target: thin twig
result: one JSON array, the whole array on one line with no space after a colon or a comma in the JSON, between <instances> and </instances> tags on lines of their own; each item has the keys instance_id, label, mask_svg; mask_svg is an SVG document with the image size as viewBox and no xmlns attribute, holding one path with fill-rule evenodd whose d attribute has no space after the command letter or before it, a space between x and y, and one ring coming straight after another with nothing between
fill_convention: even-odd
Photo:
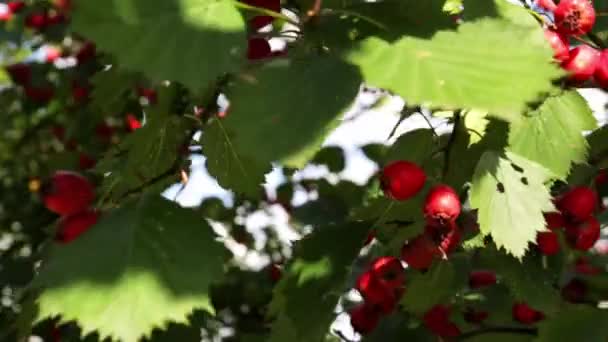
<instances>
[{"instance_id":1,"label":"thin twig","mask_svg":"<svg viewBox=\"0 0 608 342\"><path fill-rule=\"evenodd\" d=\"M442 174L442 179L446 180L445 179L448 173L452 147L456 139L456 136L460 125L461 119L461 114L460 110L454 111L454 118L453 129L446 146L444 158L444 162Z\"/></svg>"},{"instance_id":2,"label":"thin twig","mask_svg":"<svg viewBox=\"0 0 608 342\"><path fill-rule=\"evenodd\" d=\"M392 129L387 138L387 141L391 139L395 134L398 128L404 120L408 118L410 116L418 111L420 111L420 107L411 107L403 106L405 107L401 110L401 114L400 117L398 121Z\"/></svg>"},{"instance_id":3,"label":"thin twig","mask_svg":"<svg viewBox=\"0 0 608 342\"><path fill-rule=\"evenodd\" d=\"M465 340L477 336L485 334L494 333L505 333L526 335L535 336L537 335L537 329L533 328L521 327L505 327L497 326L495 327L484 327L480 329L461 334L458 340Z\"/></svg>"},{"instance_id":4,"label":"thin twig","mask_svg":"<svg viewBox=\"0 0 608 342\"><path fill-rule=\"evenodd\" d=\"M251 6L239 1L234 1L233 3L236 7L248 10L275 18L283 20L295 26L300 26L300 23L294 20L283 14L259 7Z\"/></svg>"}]
</instances>

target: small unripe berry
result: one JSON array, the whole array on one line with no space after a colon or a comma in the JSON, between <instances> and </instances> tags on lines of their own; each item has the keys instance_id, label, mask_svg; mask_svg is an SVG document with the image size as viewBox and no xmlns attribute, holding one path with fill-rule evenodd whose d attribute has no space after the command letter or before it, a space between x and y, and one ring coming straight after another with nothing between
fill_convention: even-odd
<instances>
[{"instance_id":1,"label":"small unripe berry","mask_svg":"<svg viewBox=\"0 0 608 342\"><path fill-rule=\"evenodd\" d=\"M439 256L440 252L437 246L431 237L427 234L423 234L408 242L403 248L401 252L401 257L403 261L407 263L409 267L420 270L424 270L430 267L435 258Z\"/></svg>"},{"instance_id":2,"label":"small unripe berry","mask_svg":"<svg viewBox=\"0 0 608 342\"><path fill-rule=\"evenodd\" d=\"M429 225L437 227L453 224L461 212L461 202L456 192L450 187L446 185L437 185L431 189L426 198L424 206L424 215Z\"/></svg>"},{"instance_id":3,"label":"small unripe berry","mask_svg":"<svg viewBox=\"0 0 608 342\"><path fill-rule=\"evenodd\" d=\"M354 308L349 312L351 324L354 330L358 333L362 335L368 334L374 330L378 324L380 317L380 313L376 311L373 307L365 303Z\"/></svg>"},{"instance_id":4,"label":"small unripe berry","mask_svg":"<svg viewBox=\"0 0 608 342\"><path fill-rule=\"evenodd\" d=\"M381 180L382 188L387 196L397 200L406 200L416 195L423 188L426 181L426 175L423 169L414 163L407 161L396 161L389 164L382 169Z\"/></svg>"},{"instance_id":5,"label":"small unripe berry","mask_svg":"<svg viewBox=\"0 0 608 342\"><path fill-rule=\"evenodd\" d=\"M543 254L548 256L557 254L559 252L560 248L559 240L558 236L555 232L551 231L547 231L543 232L537 232L536 242L538 246L539 251Z\"/></svg>"},{"instance_id":6,"label":"small unripe berry","mask_svg":"<svg viewBox=\"0 0 608 342\"><path fill-rule=\"evenodd\" d=\"M561 0L554 11L554 20L558 31L568 35L582 35L588 33L592 28L595 22L596 17L595 10L590 0Z\"/></svg>"},{"instance_id":7,"label":"small unripe berry","mask_svg":"<svg viewBox=\"0 0 608 342\"><path fill-rule=\"evenodd\" d=\"M57 242L64 243L68 243L73 241L96 224L99 218L99 213L91 210L90 210L63 217L59 223L59 229L55 239Z\"/></svg>"},{"instance_id":8,"label":"small unripe berry","mask_svg":"<svg viewBox=\"0 0 608 342\"><path fill-rule=\"evenodd\" d=\"M557 202L557 207L562 213L568 221L575 222L582 222L588 219L594 212L597 202L597 195L591 188L580 186L572 189L563 195Z\"/></svg>"},{"instance_id":9,"label":"small unripe berry","mask_svg":"<svg viewBox=\"0 0 608 342\"><path fill-rule=\"evenodd\" d=\"M545 29L544 34L547 41L548 41L554 52L554 59L561 63L569 59L569 43L567 38L563 35L553 30L549 29Z\"/></svg>"},{"instance_id":10,"label":"small unripe berry","mask_svg":"<svg viewBox=\"0 0 608 342\"><path fill-rule=\"evenodd\" d=\"M562 67L568 72L570 80L577 83L583 82L591 78L595 72L599 59L599 51L587 45L580 45L569 51L569 58L562 63Z\"/></svg>"},{"instance_id":11,"label":"small unripe berry","mask_svg":"<svg viewBox=\"0 0 608 342\"><path fill-rule=\"evenodd\" d=\"M512 314L514 319L519 322L525 324L533 324L539 321L544 319L544 315L543 313L532 308L524 303L515 303L512 308Z\"/></svg>"},{"instance_id":12,"label":"small unripe berry","mask_svg":"<svg viewBox=\"0 0 608 342\"><path fill-rule=\"evenodd\" d=\"M92 184L84 177L74 172L68 171L57 171L43 187L41 192L43 201L47 209L61 215L70 215L82 211L90 205L94 198L94 192Z\"/></svg>"},{"instance_id":13,"label":"small unripe berry","mask_svg":"<svg viewBox=\"0 0 608 342\"><path fill-rule=\"evenodd\" d=\"M591 216L587 220L586 222L577 225L573 225L566 227L566 235L568 242L572 248L579 250L585 251L593 247L598 240L600 236L600 225L597 219Z\"/></svg>"},{"instance_id":14,"label":"small unripe berry","mask_svg":"<svg viewBox=\"0 0 608 342\"><path fill-rule=\"evenodd\" d=\"M469 286L473 289L494 285L497 282L496 273L492 271L486 271L482 270L480 271L474 271L470 273L469 278Z\"/></svg>"},{"instance_id":15,"label":"small unripe berry","mask_svg":"<svg viewBox=\"0 0 608 342\"><path fill-rule=\"evenodd\" d=\"M594 79L599 86L604 89L608 88L608 48L601 51L594 74Z\"/></svg>"}]
</instances>

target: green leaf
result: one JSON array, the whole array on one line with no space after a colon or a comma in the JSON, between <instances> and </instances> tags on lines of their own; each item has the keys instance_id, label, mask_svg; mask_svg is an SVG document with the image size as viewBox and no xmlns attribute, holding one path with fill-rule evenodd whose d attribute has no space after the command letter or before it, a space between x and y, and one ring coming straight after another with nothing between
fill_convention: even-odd
<instances>
[{"instance_id":1,"label":"green leaf","mask_svg":"<svg viewBox=\"0 0 608 342\"><path fill-rule=\"evenodd\" d=\"M314 157L311 163L317 164L326 165L330 172L338 173L344 169L346 161L345 162L344 151L341 147L337 146L327 146L320 150Z\"/></svg>"},{"instance_id":2,"label":"green leaf","mask_svg":"<svg viewBox=\"0 0 608 342\"><path fill-rule=\"evenodd\" d=\"M508 152L505 157L491 150L483 154L477 166L473 179L470 192L471 207L478 210L478 218L481 232L485 235L490 234L498 247L503 248L509 253L521 260L528 247L529 242L534 242L537 232L545 229L545 221L542 212L550 212L555 210L549 192L544 183L554 176L550 171L535 163L514 153Z\"/></svg>"},{"instance_id":3,"label":"green leaf","mask_svg":"<svg viewBox=\"0 0 608 342\"><path fill-rule=\"evenodd\" d=\"M579 305L573 306L544 321L539 324L539 332L537 342L570 341L601 342L608 340L608 330L605 328L608 323L608 312L588 306Z\"/></svg>"},{"instance_id":4,"label":"green leaf","mask_svg":"<svg viewBox=\"0 0 608 342\"><path fill-rule=\"evenodd\" d=\"M503 118L516 120L529 102L533 101L542 94L553 89L552 81L563 74L552 62L552 52L547 43L542 45L520 37L534 32L503 20L493 20L485 19L470 23L466 23L460 26L457 32L449 31L439 32L428 40L409 37L405 37L391 44L375 38L367 39L360 48L349 55L349 60L360 67L366 81L376 86L392 90L406 99L409 105L422 104L433 107L470 108L491 112ZM540 34L540 26L535 33Z\"/></svg>"},{"instance_id":5,"label":"green leaf","mask_svg":"<svg viewBox=\"0 0 608 342\"><path fill-rule=\"evenodd\" d=\"M418 314L422 314L435 305L446 301L449 297L456 289L452 287L456 275L454 267L450 261L440 261L433 266L429 271L423 274L419 273L414 273L408 281L407 290L401 301L401 305L408 311Z\"/></svg>"},{"instance_id":6,"label":"green leaf","mask_svg":"<svg viewBox=\"0 0 608 342\"><path fill-rule=\"evenodd\" d=\"M101 338L110 337L127 342L134 342L143 336L149 336L154 328L165 326L168 322L185 323L189 314L196 308L214 313L209 294L209 288L212 283L221 280L226 249L215 240L215 236L210 226L195 211L182 208L176 204L156 196L150 196L107 213L98 223L75 241L67 245L54 245L48 259L43 264L34 286L42 291L37 303L39 307L39 319L60 316L62 322L76 320L83 330L83 335L97 330Z\"/></svg>"},{"instance_id":7,"label":"green leaf","mask_svg":"<svg viewBox=\"0 0 608 342\"><path fill-rule=\"evenodd\" d=\"M435 341L435 337L426 329L422 327L414 328L407 325L411 324L406 315L400 312L396 312L386 317L382 318L378 326L370 333L363 338L362 342L375 342L398 341L406 341L429 342Z\"/></svg>"},{"instance_id":8,"label":"green leaf","mask_svg":"<svg viewBox=\"0 0 608 342\"><path fill-rule=\"evenodd\" d=\"M345 289L345 285L352 263L358 254L367 235L370 227L364 223L349 223L340 225L331 225L318 227L313 233L300 241L294 253L294 257L284 274L276 289L271 306L273 314L279 317L273 326L271 341L288 341L284 339L279 339L279 335L284 336L286 330L293 330L291 335L296 337L298 341L321 341L327 333L330 325L335 316L334 310L340 296Z\"/></svg>"},{"instance_id":9,"label":"green leaf","mask_svg":"<svg viewBox=\"0 0 608 342\"><path fill-rule=\"evenodd\" d=\"M74 8L71 20L75 31L94 41L102 49L115 55L122 66L132 70L141 71L154 80L161 81L166 79L180 82L193 89L202 89L224 73L237 70L244 58L246 45L245 24L241 15L232 2L227 0L176 0L172 1L156 0L115 0L104 2L102 11L98 1L87 0L79 2Z\"/></svg>"},{"instance_id":10,"label":"green leaf","mask_svg":"<svg viewBox=\"0 0 608 342\"><path fill-rule=\"evenodd\" d=\"M525 302L535 308L549 314L555 312L558 306L560 300L558 292L552 286L553 280L553 276L549 270L544 269L540 258L529 255L524 258L521 262L511 256L501 252L492 247L488 247L480 251L479 256L479 266L485 268L495 270L501 280L509 289L512 293L516 301L520 301Z\"/></svg>"},{"instance_id":11,"label":"green leaf","mask_svg":"<svg viewBox=\"0 0 608 342\"><path fill-rule=\"evenodd\" d=\"M417 129L401 135L389 149L387 154L384 159L386 164L399 160L406 160L416 163L420 165L426 162L430 157L436 144L435 138L431 129Z\"/></svg>"},{"instance_id":12,"label":"green leaf","mask_svg":"<svg viewBox=\"0 0 608 342\"><path fill-rule=\"evenodd\" d=\"M97 73L91 79L92 86L91 99L92 97L91 106L98 108L101 113L113 113L121 111L126 103L126 94L133 87L134 75L119 69L112 67L111 69Z\"/></svg>"},{"instance_id":13,"label":"green leaf","mask_svg":"<svg viewBox=\"0 0 608 342\"><path fill-rule=\"evenodd\" d=\"M596 129L597 123L589 106L584 98L575 91L568 91L561 94L547 98L540 108L517 122L511 123L509 140L510 150L545 167L561 178L565 178L568 174L572 163L583 163L587 157L587 143L581 132Z\"/></svg>"},{"instance_id":14,"label":"green leaf","mask_svg":"<svg viewBox=\"0 0 608 342\"><path fill-rule=\"evenodd\" d=\"M349 106L357 94L361 80L357 69L332 57L317 57L313 60L282 61L269 64L249 74L227 90L227 95L231 102L229 115L221 123L237 154L249 157L262 163L279 162L286 166L297 168L304 166L318 151L327 134L339 123L339 119L344 110Z\"/></svg>"}]
</instances>

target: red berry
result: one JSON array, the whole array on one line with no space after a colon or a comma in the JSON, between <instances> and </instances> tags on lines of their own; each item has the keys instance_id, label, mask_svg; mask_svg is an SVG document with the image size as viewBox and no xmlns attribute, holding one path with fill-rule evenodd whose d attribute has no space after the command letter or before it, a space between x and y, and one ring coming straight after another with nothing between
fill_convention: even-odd
<instances>
[{"instance_id":1,"label":"red berry","mask_svg":"<svg viewBox=\"0 0 608 342\"><path fill-rule=\"evenodd\" d=\"M270 265L269 272L270 277L272 281L276 283L276 282L280 281L280 280L282 276L282 272L283 272L279 265L273 263L273 264Z\"/></svg>"},{"instance_id":2,"label":"red berry","mask_svg":"<svg viewBox=\"0 0 608 342\"><path fill-rule=\"evenodd\" d=\"M0 22L5 22L11 20L13 16L13 13L8 10L7 8L7 10L0 12Z\"/></svg>"},{"instance_id":3,"label":"red berry","mask_svg":"<svg viewBox=\"0 0 608 342\"><path fill-rule=\"evenodd\" d=\"M137 93L139 97L143 97L147 99L148 103L153 104L157 103L157 93L154 89L141 87L137 87Z\"/></svg>"},{"instance_id":4,"label":"red berry","mask_svg":"<svg viewBox=\"0 0 608 342\"><path fill-rule=\"evenodd\" d=\"M595 72L594 73L594 78L596 82L600 87L604 88L608 88L608 48L601 51Z\"/></svg>"},{"instance_id":5,"label":"red berry","mask_svg":"<svg viewBox=\"0 0 608 342\"><path fill-rule=\"evenodd\" d=\"M43 104L49 102L53 98L55 91L51 86L36 86L26 85L24 88L26 96L31 100L38 103Z\"/></svg>"},{"instance_id":6,"label":"red berry","mask_svg":"<svg viewBox=\"0 0 608 342\"><path fill-rule=\"evenodd\" d=\"M459 328L453 323L449 321L450 310L448 307L441 305L437 305L427 311L423 317L423 321L426 327L438 336L446 338L458 337L461 333Z\"/></svg>"},{"instance_id":7,"label":"red berry","mask_svg":"<svg viewBox=\"0 0 608 342\"><path fill-rule=\"evenodd\" d=\"M367 304L374 307L378 311L384 314L389 314L394 310L397 299L395 290L388 287L374 274L369 270L358 277L356 285L356 288L362 296Z\"/></svg>"},{"instance_id":8,"label":"red berry","mask_svg":"<svg viewBox=\"0 0 608 342\"><path fill-rule=\"evenodd\" d=\"M252 6L264 8L276 12L280 12L281 8L280 4L280 0L246 0L245 3ZM257 30L272 23L274 18L270 16L261 15L263 16L256 16L250 20L251 26L256 30Z\"/></svg>"},{"instance_id":9,"label":"red berry","mask_svg":"<svg viewBox=\"0 0 608 342\"><path fill-rule=\"evenodd\" d=\"M394 257L380 257L374 261L371 267L371 271L374 276L385 286L392 289L396 289L402 287L404 283L405 279L404 270L400 260Z\"/></svg>"},{"instance_id":10,"label":"red berry","mask_svg":"<svg viewBox=\"0 0 608 342\"><path fill-rule=\"evenodd\" d=\"M28 64L20 63L16 63L18 64L13 64L5 67L6 71L10 76L13 81L14 82L19 85L25 85L30 83L32 73L31 72L31 68Z\"/></svg>"},{"instance_id":11,"label":"red berry","mask_svg":"<svg viewBox=\"0 0 608 342\"><path fill-rule=\"evenodd\" d=\"M566 226L566 221L562 214L557 212L551 212L549 213L545 213L544 216L547 226L548 229L553 231L562 228Z\"/></svg>"},{"instance_id":12,"label":"red berry","mask_svg":"<svg viewBox=\"0 0 608 342\"><path fill-rule=\"evenodd\" d=\"M375 232L373 229L368 235L365 240L363 246L367 246L368 245L374 240L375 236Z\"/></svg>"},{"instance_id":13,"label":"red berry","mask_svg":"<svg viewBox=\"0 0 608 342\"><path fill-rule=\"evenodd\" d=\"M56 241L62 243L67 243L71 242L77 238L91 227L96 224L100 216L98 212L90 210L80 212L75 214L63 217L59 223L59 230L56 237Z\"/></svg>"},{"instance_id":14,"label":"red berry","mask_svg":"<svg viewBox=\"0 0 608 342\"><path fill-rule=\"evenodd\" d=\"M591 188L580 186L572 189L563 195L557 202L557 207L562 213L566 219L572 222L582 222L588 219L593 213L598 200L596 194Z\"/></svg>"},{"instance_id":15,"label":"red berry","mask_svg":"<svg viewBox=\"0 0 608 342\"><path fill-rule=\"evenodd\" d=\"M397 200L406 200L416 195L423 188L426 181L426 173L417 165L408 161L395 161L384 167L382 171L381 180L382 188L387 196Z\"/></svg>"},{"instance_id":16,"label":"red berry","mask_svg":"<svg viewBox=\"0 0 608 342\"><path fill-rule=\"evenodd\" d=\"M495 272L491 271L487 271L481 270L483 271L474 271L470 273L469 278L469 286L474 289L475 289L496 284L497 280Z\"/></svg>"},{"instance_id":17,"label":"red berry","mask_svg":"<svg viewBox=\"0 0 608 342\"><path fill-rule=\"evenodd\" d=\"M67 21L67 19L63 13L53 13L49 15L48 14L46 21L46 25L49 26L63 23Z\"/></svg>"},{"instance_id":18,"label":"red berry","mask_svg":"<svg viewBox=\"0 0 608 342\"><path fill-rule=\"evenodd\" d=\"M553 30L549 29L545 29L544 34L547 41L548 41L554 52L554 59L560 62L560 63L565 61L569 59L569 45L568 38L561 34Z\"/></svg>"},{"instance_id":19,"label":"red berry","mask_svg":"<svg viewBox=\"0 0 608 342\"><path fill-rule=\"evenodd\" d=\"M600 169L595 179L595 185L598 187L600 187L606 184L608 184L608 169Z\"/></svg>"},{"instance_id":20,"label":"red berry","mask_svg":"<svg viewBox=\"0 0 608 342\"><path fill-rule=\"evenodd\" d=\"M95 130L96 134L99 138L105 142L109 142L114 134L114 128L104 121L96 125Z\"/></svg>"},{"instance_id":21,"label":"red berry","mask_svg":"<svg viewBox=\"0 0 608 342\"><path fill-rule=\"evenodd\" d=\"M553 12L557 7L553 0L536 0L536 5L542 9L551 12Z\"/></svg>"},{"instance_id":22,"label":"red berry","mask_svg":"<svg viewBox=\"0 0 608 342\"><path fill-rule=\"evenodd\" d=\"M39 13L32 13L25 17L25 26L29 28L36 29L40 30L46 27L48 23L48 18L46 13L42 13L38 12Z\"/></svg>"},{"instance_id":23,"label":"red berry","mask_svg":"<svg viewBox=\"0 0 608 342\"><path fill-rule=\"evenodd\" d=\"M362 335L366 335L374 330L378 324L380 317L380 313L378 312L371 306L366 304L362 304L352 309L349 313L352 327L358 333Z\"/></svg>"},{"instance_id":24,"label":"red berry","mask_svg":"<svg viewBox=\"0 0 608 342\"><path fill-rule=\"evenodd\" d=\"M403 248L401 252L401 259L409 265L407 266L415 269L424 270L428 268L439 254L439 250L431 237L426 234L423 234L408 242Z\"/></svg>"},{"instance_id":25,"label":"red berry","mask_svg":"<svg viewBox=\"0 0 608 342\"><path fill-rule=\"evenodd\" d=\"M595 22L596 17L595 10L590 0L561 0L554 11L554 20L558 31L568 35L582 35L588 33L592 28Z\"/></svg>"},{"instance_id":26,"label":"red berry","mask_svg":"<svg viewBox=\"0 0 608 342\"><path fill-rule=\"evenodd\" d=\"M96 160L92 158L88 155L84 153L80 153L79 158L79 166L81 170L87 170L93 168L96 164Z\"/></svg>"},{"instance_id":27,"label":"red berry","mask_svg":"<svg viewBox=\"0 0 608 342\"><path fill-rule=\"evenodd\" d=\"M9 1L7 4L8 7L11 13L16 13L22 10L25 6L25 2L23 1Z\"/></svg>"},{"instance_id":28,"label":"red berry","mask_svg":"<svg viewBox=\"0 0 608 342\"><path fill-rule=\"evenodd\" d=\"M126 123L126 127L129 132L132 132L142 127L142 125L140 121L132 114L127 114L126 118L125 119Z\"/></svg>"},{"instance_id":29,"label":"red berry","mask_svg":"<svg viewBox=\"0 0 608 342\"><path fill-rule=\"evenodd\" d=\"M602 273L602 269L591 264L587 258L585 257L580 257L576 260L575 265L575 272L585 275L596 275Z\"/></svg>"},{"instance_id":30,"label":"red berry","mask_svg":"<svg viewBox=\"0 0 608 342\"><path fill-rule=\"evenodd\" d=\"M82 211L90 205L94 198L94 190L92 184L84 177L77 173L69 171L57 171L43 187L42 192L42 198L45 205L49 210L61 215L70 215Z\"/></svg>"},{"instance_id":31,"label":"red berry","mask_svg":"<svg viewBox=\"0 0 608 342\"><path fill-rule=\"evenodd\" d=\"M96 57L96 47L94 43L90 42L86 42L75 55L76 60L77 58L78 64L82 64Z\"/></svg>"},{"instance_id":32,"label":"red berry","mask_svg":"<svg viewBox=\"0 0 608 342\"><path fill-rule=\"evenodd\" d=\"M453 223L460 214L461 210L461 202L456 192L450 187L446 185L437 185L431 189L426 198L424 208L424 215L429 225L434 226L445 226Z\"/></svg>"},{"instance_id":33,"label":"red berry","mask_svg":"<svg viewBox=\"0 0 608 342\"><path fill-rule=\"evenodd\" d=\"M478 311L471 308L468 308L464 313L464 320L470 323L477 324L481 323L486 320L489 316L489 312L485 311Z\"/></svg>"},{"instance_id":34,"label":"red berry","mask_svg":"<svg viewBox=\"0 0 608 342\"><path fill-rule=\"evenodd\" d=\"M583 223L577 225L573 225L566 227L566 235L568 242L572 248L579 250L585 251L593 247L598 240L600 236L600 225L598 221L595 217L589 217L587 221Z\"/></svg>"},{"instance_id":35,"label":"red berry","mask_svg":"<svg viewBox=\"0 0 608 342\"><path fill-rule=\"evenodd\" d=\"M562 297L566 300L573 303L578 303L583 302L587 291L587 287L585 283L581 280L575 278L570 281L562 288L561 293Z\"/></svg>"},{"instance_id":36,"label":"red berry","mask_svg":"<svg viewBox=\"0 0 608 342\"><path fill-rule=\"evenodd\" d=\"M541 253L548 256L557 254L559 252L560 248L559 240L558 236L555 232L549 231L544 232L538 232L537 234L536 241L539 249Z\"/></svg>"},{"instance_id":37,"label":"red berry","mask_svg":"<svg viewBox=\"0 0 608 342\"><path fill-rule=\"evenodd\" d=\"M45 61L48 63L52 63L53 62L61 56L61 51L59 48L52 46L47 46L45 49L45 53L46 53L45 57Z\"/></svg>"},{"instance_id":38,"label":"red berry","mask_svg":"<svg viewBox=\"0 0 608 342\"><path fill-rule=\"evenodd\" d=\"M562 63L562 67L569 73L569 79L574 82L578 83L586 81L592 77L599 61L599 51L587 45L580 45L569 51L569 58Z\"/></svg>"},{"instance_id":39,"label":"red berry","mask_svg":"<svg viewBox=\"0 0 608 342\"><path fill-rule=\"evenodd\" d=\"M270 44L266 39L262 38L252 38L248 40L248 45L247 56L248 60L257 60L266 58L270 57L272 53Z\"/></svg>"},{"instance_id":40,"label":"red berry","mask_svg":"<svg viewBox=\"0 0 608 342\"><path fill-rule=\"evenodd\" d=\"M543 319L544 319L544 314L541 312L534 309L530 307L524 303L515 303L512 308L512 314L514 319L519 322L525 324L533 324Z\"/></svg>"},{"instance_id":41,"label":"red berry","mask_svg":"<svg viewBox=\"0 0 608 342\"><path fill-rule=\"evenodd\" d=\"M71 9L71 0L52 0L52 2L55 8L61 11L65 12L69 12Z\"/></svg>"}]
</instances>

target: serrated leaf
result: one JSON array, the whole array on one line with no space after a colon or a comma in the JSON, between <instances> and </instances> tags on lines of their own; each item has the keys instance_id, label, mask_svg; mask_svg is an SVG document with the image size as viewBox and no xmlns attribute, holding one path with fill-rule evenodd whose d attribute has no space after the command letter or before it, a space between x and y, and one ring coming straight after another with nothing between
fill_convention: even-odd
<instances>
[{"instance_id":1,"label":"serrated leaf","mask_svg":"<svg viewBox=\"0 0 608 342\"><path fill-rule=\"evenodd\" d=\"M92 40L102 49L115 55L120 63L126 68L143 72L152 79L159 81L167 79L180 82L193 89L202 89L209 83L224 73L237 70L245 56L246 37L244 20L232 2L227 0L176 0L172 1L156 0L115 0L105 2L101 11L99 1L85 0L75 6L71 17L74 30Z\"/></svg>"},{"instance_id":2,"label":"serrated leaf","mask_svg":"<svg viewBox=\"0 0 608 342\"><path fill-rule=\"evenodd\" d=\"M389 149L384 160L387 164L394 161L401 160L407 160L421 165L429 159L432 153L436 143L432 130L428 129L417 129L401 135Z\"/></svg>"},{"instance_id":3,"label":"serrated leaf","mask_svg":"<svg viewBox=\"0 0 608 342\"><path fill-rule=\"evenodd\" d=\"M456 275L454 267L450 261L440 261L432 266L430 270L423 274L417 273L412 275L408 282L407 289L400 303L406 310L418 314L422 314L435 305L441 303L447 299L456 289L452 287Z\"/></svg>"},{"instance_id":4,"label":"serrated leaf","mask_svg":"<svg viewBox=\"0 0 608 342\"><path fill-rule=\"evenodd\" d=\"M231 102L230 113L222 122L224 129L231 138L232 144L237 152L263 163L278 161L289 167L299 168L305 165L317 152L326 136L339 122L339 117L350 104L357 94L361 80L359 73L354 67L331 57L318 57L313 60L295 60L269 64L243 78L226 91Z\"/></svg>"},{"instance_id":5,"label":"serrated leaf","mask_svg":"<svg viewBox=\"0 0 608 342\"><path fill-rule=\"evenodd\" d=\"M127 342L136 342L143 336L148 336L154 328L165 326L168 322L185 323L189 314L196 308L214 313L209 294L209 288L212 283L221 280L226 249L217 241L210 226L195 211L182 208L176 204L156 196L148 196L135 203L130 203L103 216L100 222L70 244L53 246L49 258L43 263L40 274L35 280L34 287L43 290L37 301L39 308L39 319L60 316L62 322L76 320L83 330L83 335L97 330L102 338L111 337Z\"/></svg>"},{"instance_id":6,"label":"serrated leaf","mask_svg":"<svg viewBox=\"0 0 608 342\"><path fill-rule=\"evenodd\" d=\"M547 44L541 45L527 39L521 40L522 34L531 34L531 30L512 25L508 21L485 19L461 25L457 32L449 31L439 32L428 40L405 37L392 44L387 43L375 38L367 39L360 48L349 55L349 60L361 68L365 81L376 86L392 90L404 97L409 104L422 104L433 107L470 108L491 112L501 117L515 120L526 107L528 102L534 101L538 96L553 89L552 81L563 74L551 61L552 52ZM536 29L540 35L540 26Z\"/></svg>"},{"instance_id":7,"label":"serrated leaf","mask_svg":"<svg viewBox=\"0 0 608 342\"><path fill-rule=\"evenodd\" d=\"M583 163L587 157L587 143L582 133L596 128L597 122L586 100L577 91L569 91L547 98L538 109L519 121L511 123L509 142L510 150L545 167L561 178L565 178L568 174L572 163Z\"/></svg>"},{"instance_id":8,"label":"serrated leaf","mask_svg":"<svg viewBox=\"0 0 608 342\"><path fill-rule=\"evenodd\" d=\"M278 338L279 335L284 336L286 323L288 328L293 330L292 336L296 336L297 341L321 341L327 333L331 322L335 319L334 309L338 302L339 297L343 293L346 280L350 272L351 264L359 253L363 242L369 231L369 226L364 223L350 223L346 224L323 226L319 227L310 235L301 240L296 248L293 260L287 268L275 292L271 306L271 310L278 320L273 326L271 341L285 341Z\"/></svg>"},{"instance_id":9,"label":"serrated leaf","mask_svg":"<svg viewBox=\"0 0 608 342\"><path fill-rule=\"evenodd\" d=\"M540 323L538 337L535 341L540 342L569 341L602 342L608 340L608 330L605 328L608 323L608 312L588 306L577 305L562 311L558 314Z\"/></svg>"},{"instance_id":10,"label":"serrated leaf","mask_svg":"<svg viewBox=\"0 0 608 342\"><path fill-rule=\"evenodd\" d=\"M550 212L555 210L549 191L544 183L554 176L550 171L535 163L514 153L507 152L505 157L496 152L488 151L482 155L474 174L470 191L471 208L478 209L478 218L481 232L485 235L491 235L496 245L516 257L521 259L528 248L528 244L535 241L537 232L545 229L545 221L542 212Z\"/></svg>"}]
</instances>

